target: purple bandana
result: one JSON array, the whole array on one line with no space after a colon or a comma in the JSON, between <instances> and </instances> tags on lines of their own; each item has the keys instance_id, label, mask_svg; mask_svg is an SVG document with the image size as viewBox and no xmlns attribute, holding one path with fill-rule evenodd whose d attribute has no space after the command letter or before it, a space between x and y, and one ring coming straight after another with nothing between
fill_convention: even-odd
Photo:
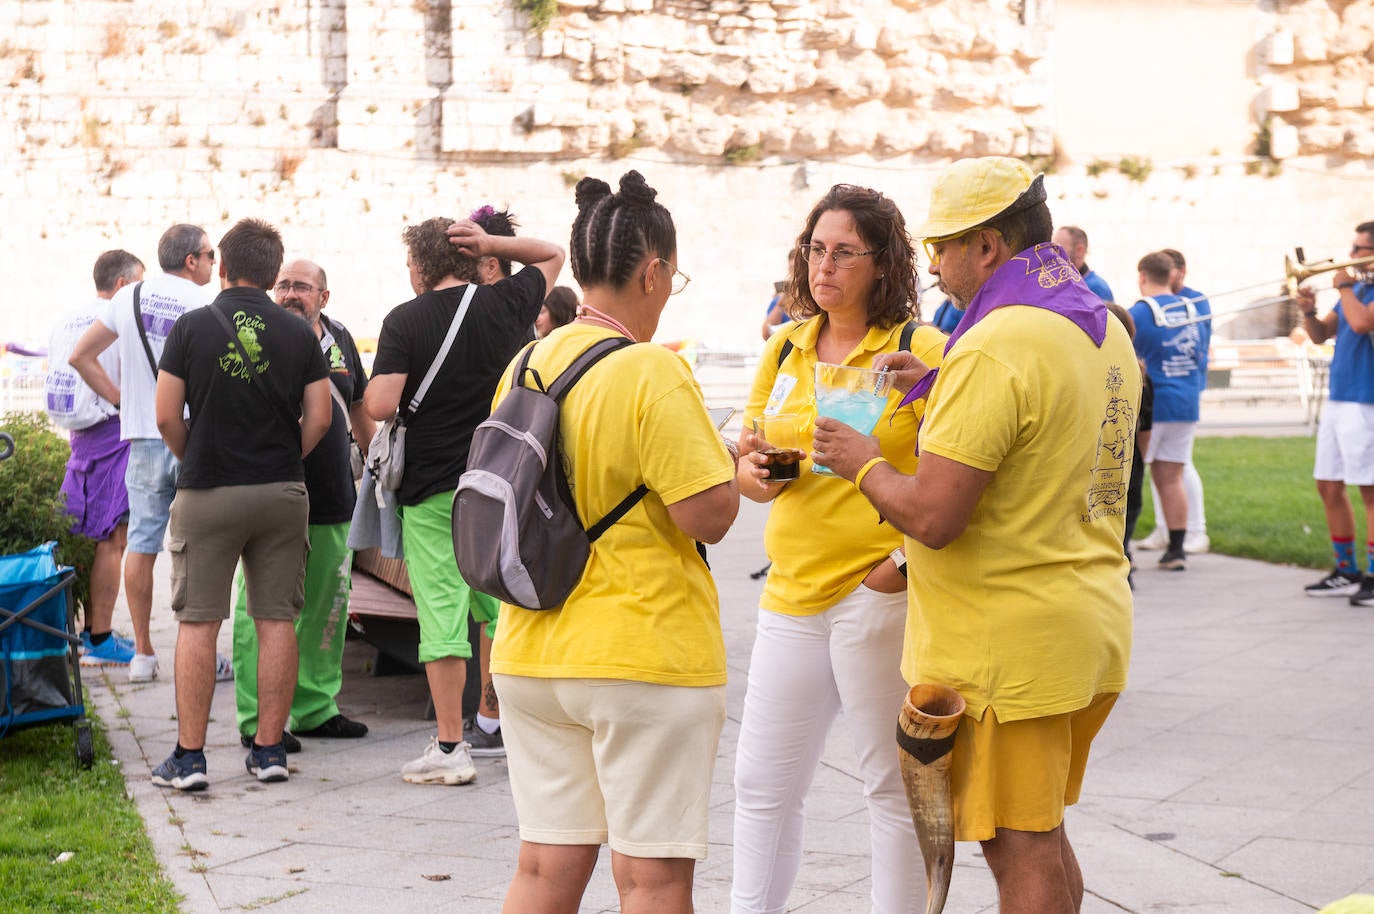
<instances>
[{"instance_id":1,"label":"purple bandana","mask_svg":"<svg viewBox=\"0 0 1374 914\"><path fill-rule=\"evenodd\" d=\"M1000 267L979 290L948 340L944 350L947 356L962 335L997 308L1012 305L1021 305L1046 309L1062 315L1084 332L1100 347L1105 338L1108 315L1102 301L1088 288L1062 248L1047 241L1019 253ZM923 376L901 402L905 405L926 396L934 384L938 371L936 367Z\"/></svg>"}]
</instances>

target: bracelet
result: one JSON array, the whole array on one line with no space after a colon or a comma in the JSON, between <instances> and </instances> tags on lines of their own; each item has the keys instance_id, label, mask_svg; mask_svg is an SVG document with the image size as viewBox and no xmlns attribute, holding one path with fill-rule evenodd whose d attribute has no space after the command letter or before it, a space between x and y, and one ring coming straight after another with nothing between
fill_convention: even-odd
<instances>
[{"instance_id":1,"label":"bracelet","mask_svg":"<svg viewBox=\"0 0 1374 914\"><path fill-rule=\"evenodd\" d=\"M879 456L871 459L864 464L858 472L854 480L854 484L856 488L861 488L862 482L868 473L876 466L882 463L886 463L885 458Z\"/></svg>"},{"instance_id":2,"label":"bracelet","mask_svg":"<svg viewBox=\"0 0 1374 914\"><path fill-rule=\"evenodd\" d=\"M1304 312L1304 316L1308 318L1315 319L1317 318L1318 312L1316 308Z\"/></svg>"}]
</instances>

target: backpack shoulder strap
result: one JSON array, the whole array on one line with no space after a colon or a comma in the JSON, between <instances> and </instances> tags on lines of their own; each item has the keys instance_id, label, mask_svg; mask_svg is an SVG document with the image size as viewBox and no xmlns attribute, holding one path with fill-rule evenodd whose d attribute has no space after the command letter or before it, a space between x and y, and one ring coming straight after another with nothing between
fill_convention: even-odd
<instances>
[{"instance_id":1,"label":"backpack shoulder strap","mask_svg":"<svg viewBox=\"0 0 1374 914\"><path fill-rule=\"evenodd\" d=\"M147 358L155 380L158 373L157 364L152 352L147 336L141 312L140 301L141 287L144 281L140 281L135 284L133 292L133 310L137 329Z\"/></svg>"},{"instance_id":2,"label":"backpack shoulder strap","mask_svg":"<svg viewBox=\"0 0 1374 914\"><path fill-rule=\"evenodd\" d=\"M900 351L911 352L911 342L918 323L914 320L908 322L903 328L900 338L899 347Z\"/></svg>"},{"instance_id":3,"label":"backpack shoulder strap","mask_svg":"<svg viewBox=\"0 0 1374 914\"><path fill-rule=\"evenodd\" d=\"M616 337L598 341L582 353L553 383L547 391L548 395L561 405L562 400L574 384L595 364L613 352L634 344L632 340L622 337ZM601 519L587 530L588 541L593 543L649 493L647 485L642 484L624 498Z\"/></svg>"},{"instance_id":4,"label":"backpack shoulder strap","mask_svg":"<svg viewBox=\"0 0 1374 914\"><path fill-rule=\"evenodd\" d=\"M615 337L598 341L582 353L548 388L547 394L560 404L572 386L592 367L603 358L615 351L634 344L632 340L624 337Z\"/></svg>"}]
</instances>

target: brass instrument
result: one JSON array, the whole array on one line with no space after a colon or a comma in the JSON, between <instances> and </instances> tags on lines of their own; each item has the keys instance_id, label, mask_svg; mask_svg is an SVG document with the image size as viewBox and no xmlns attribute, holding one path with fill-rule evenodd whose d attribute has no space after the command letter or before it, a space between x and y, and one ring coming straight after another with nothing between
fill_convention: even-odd
<instances>
[{"instance_id":1,"label":"brass instrument","mask_svg":"<svg viewBox=\"0 0 1374 914\"><path fill-rule=\"evenodd\" d=\"M1294 257L1285 256L1285 289L1289 298L1296 299L1300 285L1311 276L1343 269L1357 268L1353 271L1363 274L1364 282L1373 279L1370 268L1374 266L1374 256L1353 259L1343 262L1335 262L1331 259L1309 263L1305 261L1303 248L1296 248Z\"/></svg>"},{"instance_id":2,"label":"brass instrument","mask_svg":"<svg viewBox=\"0 0 1374 914\"><path fill-rule=\"evenodd\" d=\"M1228 317L1244 312L1276 305L1296 300L1300 285L1312 276L1344 269L1352 269L1362 282L1374 282L1374 255L1339 262L1329 259L1309 263L1305 260L1303 248L1295 248L1294 256L1285 256L1285 275L1282 294L1252 302L1246 306L1225 312L1202 315L1191 318L1182 317L1168 321L1168 326L1175 327L1210 321L1218 317ZM1213 294L1211 298L1247 291L1269 284L1264 283ZM1178 307L1178 302L1167 307Z\"/></svg>"}]
</instances>

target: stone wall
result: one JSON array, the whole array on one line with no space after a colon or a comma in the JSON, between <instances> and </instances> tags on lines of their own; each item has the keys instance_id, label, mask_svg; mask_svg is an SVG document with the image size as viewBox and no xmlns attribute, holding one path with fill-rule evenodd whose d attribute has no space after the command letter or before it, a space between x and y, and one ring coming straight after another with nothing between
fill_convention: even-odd
<instances>
[{"instance_id":1,"label":"stone wall","mask_svg":"<svg viewBox=\"0 0 1374 914\"><path fill-rule=\"evenodd\" d=\"M1259 57L1268 70L1259 104L1260 115L1267 118L1269 151L1278 158L1318 154L1369 159L1374 153L1374 3L1362 0L1278 0L1275 28L1259 45Z\"/></svg>"},{"instance_id":2,"label":"stone wall","mask_svg":"<svg viewBox=\"0 0 1374 914\"><path fill-rule=\"evenodd\" d=\"M1081 86L1070 101L1056 101L1053 66L1082 43L1056 40L1058 14L1047 0L571 0L539 34L509 0L241 0L194 7L179 0L12 0L0 6L0 249L9 293L0 305L0 338L43 339L55 308L89 294L89 267L98 251L123 245L154 266L156 237L173 221L203 223L214 240L238 217L261 216L281 226L291 252L318 259L330 273L333 311L361 335L375 333L387 309L410 296L399 234L404 225L435 214L460 216L485 202L511 206L524 233L564 243L572 218L571 184L588 172L611 180L631 166L643 171L678 219L682 266L694 282L666 312L660 338L691 337L729 348L755 346L762 311L804 214L831 183L846 181L882 188L919 222L935 173L951 157L992 152L1031 156L1048 168L1056 219L1089 228L1095 263L1128 297L1137 258L1166 244L1188 252L1199 288L1230 288L1280 274L1284 252L1301 243L1313 256L1345 249L1349 227L1365 218L1371 171L1357 136L1369 116L1346 83L1368 66L1370 0L1255 7L1254 80L1226 94L1237 110L1280 95L1278 79L1345 87L1319 105L1317 89L1300 90L1298 107L1270 119L1275 155L1305 154L1283 166L1251 159L1240 141L1199 160L1159 162L1146 181L1093 170L1083 156L1055 146L1059 125L1090 112L1104 146L1149 158L1151 149L1110 143L1114 125L1140 112L1113 107L1113 80L1139 79L1132 71ZM1124 13L1147 18L1154 6L1144 0L1118 4ZM1343 124L1340 143L1322 139L1322 124ZM1282 33L1293 33L1294 62L1284 64ZM1285 149L1285 125L1306 139Z\"/></svg>"}]
</instances>

